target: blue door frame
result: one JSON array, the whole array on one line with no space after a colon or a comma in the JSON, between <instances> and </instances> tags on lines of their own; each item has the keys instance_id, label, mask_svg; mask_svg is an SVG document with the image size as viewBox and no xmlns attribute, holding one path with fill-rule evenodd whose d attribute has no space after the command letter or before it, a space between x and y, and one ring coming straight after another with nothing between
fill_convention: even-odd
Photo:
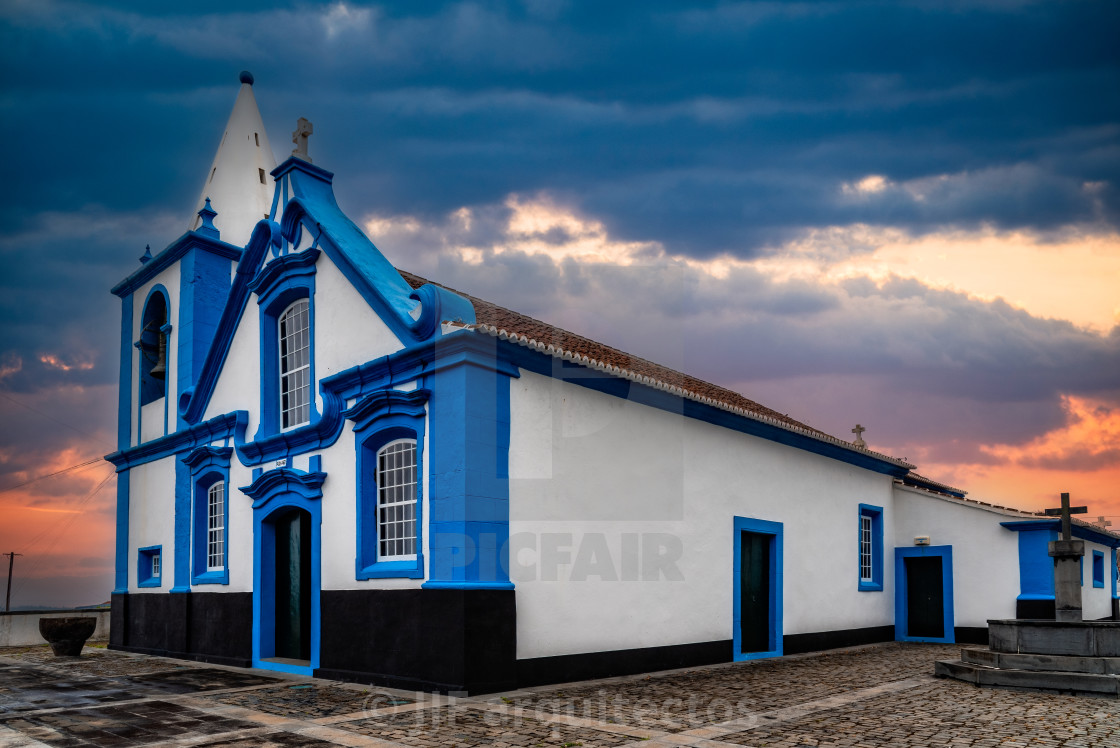
<instances>
[{"instance_id":1,"label":"blue door frame","mask_svg":"<svg viewBox=\"0 0 1120 748\"><path fill-rule=\"evenodd\" d=\"M733 660L738 661L780 656L783 652L783 523L734 516L733 552L734 563L733 574ZM744 531L771 537L769 548L769 646L767 651L742 653L741 588L741 536Z\"/></svg>"},{"instance_id":2,"label":"blue door frame","mask_svg":"<svg viewBox=\"0 0 1120 748\"><path fill-rule=\"evenodd\" d=\"M952 546L920 546L900 548L895 548L895 640L900 641L943 643L955 643L954 620L952 557ZM904 559L915 557L941 557L941 562L943 603L943 637L915 637L904 635L908 628L908 582Z\"/></svg>"}]
</instances>

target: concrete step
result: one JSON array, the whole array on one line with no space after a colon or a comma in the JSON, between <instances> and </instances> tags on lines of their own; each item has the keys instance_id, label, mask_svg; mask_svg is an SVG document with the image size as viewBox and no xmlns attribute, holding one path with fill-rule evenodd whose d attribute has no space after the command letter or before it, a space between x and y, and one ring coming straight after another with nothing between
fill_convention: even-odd
<instances>
[{"instance_id":1,"label":"concrete step","mask_svg":"<svg viewBox=\"0 0 1120 748\"><path fill-rule=\"evenodd\" d=\"M961 653L962 662L997 668L1036 671L1050 671L1113 675L1120 675L1120 657L1102 657L995 652L983 647L963 647Z\"/></svg>"},{"instance_id":2,"label":"concrete step","mask_svg":"<svg viewBox=\"0 0 1120 748\"><path fill-rule=\"evenodd\" d=\"M1120 698L1120 675L1033 670L1004 669L956 660L935 662L935 676L951 678L971 683L978 686L1039 689L1064 693L1101 695Z\"/></svg>"}]
</instances>

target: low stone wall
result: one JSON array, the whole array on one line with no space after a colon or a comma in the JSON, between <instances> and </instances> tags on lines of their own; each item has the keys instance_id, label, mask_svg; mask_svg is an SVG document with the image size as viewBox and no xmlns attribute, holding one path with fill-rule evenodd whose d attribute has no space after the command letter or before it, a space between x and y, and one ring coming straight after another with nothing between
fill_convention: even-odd
<instances>
[{"instance_id":1,"label":"low stone wall","mask_svg":"<svg viewBox=\"0 0 1120 748\"><path fill-rule=\"evenodd\" d=\"M15 611L7 613L0 613L0 647L37 645L47 643L39 632L39 619L44 618L79 617L97 617L98 623L90 641L105 641L109 640L110 620L110 609L66 611Z\"/></svg>"}]
</instances>

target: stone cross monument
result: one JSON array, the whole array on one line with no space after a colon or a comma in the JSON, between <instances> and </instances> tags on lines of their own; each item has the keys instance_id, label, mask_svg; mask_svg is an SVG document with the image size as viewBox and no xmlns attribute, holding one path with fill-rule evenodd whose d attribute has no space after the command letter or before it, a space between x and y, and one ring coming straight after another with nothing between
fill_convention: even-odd
<instances>
[{"instance_id":1,"label":"stone cross monument","mask_svg":"<svg viewBox=\"0 0 1120 748\"><path fill-rule=\"evenodd\" d=\"M862 433L867 429L858 423L851 431L853 433L857 435L853 443L854 445L860 447L867 447L866 442L862 439Z\"/></svg>"},{"instance_id":2,"label":"stone cross monument","mask_svg":"<svg viewBox=\"0 0 1120 748\"><path fill-rule=\"evenodd\" d=\"M308 153L308 138L313 132L313 124L305 118L301 117L297 122L297 128L292 134L292 141L296 146L291 155L306 161L310 163L312 160Z\"/></svg>"},{"instance_id":3,"label":"stone cross monument","mask_svg":"<svg viewBox=\"0 0 1120 748\"><path fill-rule=\"evenodd\" d=\"M1071 514L1087 512L1087 507L1071 507L1069 493L1061 493L1061 508L1045 509L1046 516L1061 516L1061 539L1049 542L1049 555L1055 559L1054 577L1055 581L1055 620L1060 621L1082 621L1081 559L1084 555L1084 540L1072 540L1071 525Z\"/></svg>"}]
</instances>

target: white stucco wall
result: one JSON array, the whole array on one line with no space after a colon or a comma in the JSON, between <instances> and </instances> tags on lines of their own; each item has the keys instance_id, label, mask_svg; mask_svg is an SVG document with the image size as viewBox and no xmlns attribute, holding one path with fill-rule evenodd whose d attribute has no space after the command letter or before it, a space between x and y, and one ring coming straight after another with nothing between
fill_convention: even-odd
<instances>
[{"instance_id":1,"label":"white stucco wall","mask_svg":"<svg viewBox=\"0 0 1120 748\"><path fill-rule=\"evenodd\" d=\"M167 593L173 585L174 573L174 492L175 476L174 457L169 457L131 468L129 478L129 526L127 568L129 591L135 593ZM137 577L139 548L161 545L161 576L162 582L160 587L139 587Z\"/></svg>"},{"instance_id":2,"label":"white stucco wall","mask_svg":"<svg viewBox=\"0 0 1120 748\"><path fill-rule=\"evenodd\" d=\"M1006 514L903 486L895 486L896 525L892 544L898 547L913 547L915 536L928 536L932 546L952 545L955 627L986 627L988 618L1015 618L1016 599L1020 591L1018 533L1001 526L1000 522L1022 520L1023 516Z\"/></svg>"},{"instance_id":3,"label":"white stucco wall","mask_svg":"<svg viewBox=\"0 0 1120 748\"><path fill-rule=\"evenodd\" d=\"M1086 541L1082 580L1082 593L1083 617L1087 620L1094 620L1111 616L1111 603L1112 595L1110 566L1112 562L1111 548L1097 543ZM1094 550L1103 553L1103 587L1098 588L1093 586L1093 568L1092 563Z\"/></svg>"},{"instance_id":4,"label":"white stucco wall","mask_svg":"<svg viewBox=\"0 0 1120 748\"><path fill-rule=\"evenodd\" d=\"M519 658L731 639L733 635L733 519L737 516L784 523L784 633L793 634L888 625L893 622L893 567L885 561L883 592L858 592L858 507L861 502L882 507L886 539L894 535L891 478L839 462L524 371L511 385L510 485L512 553L511 572L517 588ZM667 580L653 558L658 552L679 558L663 566L680 572ZM643 572L654 572L655 580L643 581ZM643 545L653 552L643 558Z\"/></svg>"}]
</instances>

